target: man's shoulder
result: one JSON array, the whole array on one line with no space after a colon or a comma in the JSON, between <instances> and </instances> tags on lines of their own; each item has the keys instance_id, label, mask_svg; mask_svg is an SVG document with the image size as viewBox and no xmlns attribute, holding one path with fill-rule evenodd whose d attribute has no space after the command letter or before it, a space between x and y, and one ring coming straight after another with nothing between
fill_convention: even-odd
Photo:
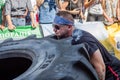
<instances>
[{"instance_id":1,"label":"man's shoulder","mask_svg":"<svg viewBox=\"0 0 120 80\"><path fill-rule=\"evenodd\" d=\"M76 35L83 34L90 34L90 33L81 29L75 29L73 32L73 34L78 34Z\"/></svg>"},{"instance_id":2,"label":"man's shoulder","mask_svg":"<svg viewBox=\"0 0 120 80\"><path fill-rule=\"evenodd\" d=\"M93 35L86 31L79 29L75 29L73 32L72 37L78 39L80 39L86 41L93 40L94 39Z\"/></svg>"},{"instance_id":3,"label":"man's shoulder","mask_svg":"<svg viewBox=\"0 0 120 80\"><path fill-rule=\"evenodd\" d=\"M75 29L72 34L73 40L78 41L80 40L83 35L83 31L80 29Z\"/></svg>"}]
</instances>

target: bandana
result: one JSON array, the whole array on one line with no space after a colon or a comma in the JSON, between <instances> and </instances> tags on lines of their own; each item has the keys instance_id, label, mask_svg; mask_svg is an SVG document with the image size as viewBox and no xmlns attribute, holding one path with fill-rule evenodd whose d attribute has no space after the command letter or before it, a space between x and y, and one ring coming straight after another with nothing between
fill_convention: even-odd
<instances>
[{"instance_id":1,"label":"bandana","mask_svg":"<svg viewBox=\"0 0 120 80\"><path fill-rule=\"evenodd\" d=\"M74 23L73 22L66 19L62 17L58 16L56 16L54 20L53 24L66 25L70 25L74 26Z\"/></svg>"}]
</instances>

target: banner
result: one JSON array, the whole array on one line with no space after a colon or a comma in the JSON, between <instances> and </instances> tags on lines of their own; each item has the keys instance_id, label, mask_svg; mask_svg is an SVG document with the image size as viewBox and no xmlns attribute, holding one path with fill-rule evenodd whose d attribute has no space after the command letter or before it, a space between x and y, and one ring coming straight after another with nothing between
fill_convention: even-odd
<instances>
[{"instance_id":1,"label":"banner","mask_svg":"<svg viewBox=\"0 0 120 80\"><path fill-rule=\"evenodd\" d=\"M106 28L109 34L109 38L110 42L114 49L115 56L119 59L120 59L120 25L117 23L115 23L109 26L106 26Z\"/></svg>"},{"instance_id":2,"label":"banner","mask_svg":"<svg viewBox=\"0 0 120 80\"><path fill-rule=\"evenodd\" d=\"M8 38L12 38L16 40L18 39L22 39L27 37L33 34L35 34L37 38L42 38L43 37L42 32L42 31L39 26L35 28L31 28L33 27L30 25L26 26L17 26L15 30L11 31L8 30L8 28L3 29L5 30L0 30L0 41L2 41Z\"/></svg>"},{"instance_id":3,"label":"banner","mask_svg":"<svg viewBox=\"0 0 120 80\"><path fill-rule=\"evenodd\" d=\"M55 34L54 33L52 24L41 24L41 29L42 27L44 37L51 35Z\"/></svg>"}]
</instances>

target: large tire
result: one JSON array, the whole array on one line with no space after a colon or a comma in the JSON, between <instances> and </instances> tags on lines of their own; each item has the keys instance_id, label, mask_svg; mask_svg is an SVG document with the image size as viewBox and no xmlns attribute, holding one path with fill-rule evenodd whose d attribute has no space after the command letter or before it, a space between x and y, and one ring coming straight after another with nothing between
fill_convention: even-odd
<instances>
[{"instance_id":1,"label":"large tire","mask_svg":"<svg viewBox=\"0 0 120 80\"><path fill-rule=\"evenodd\" d=\"M83 55L85 52L84 46L83 44L77 45L72 46L70 42L71 42L71 38L64 39L60 40L56 40L52 38L48 38L38 39L35 38L31 39L27 39L14 41L10 40L4 42L0 44L0 80L13 80L11 79L18 80L98 80L98 78L96 72L92 66L89 62L89 59L87 58ZM80 50L83 49L82 51Z\"/></svg>"}]
</instances>

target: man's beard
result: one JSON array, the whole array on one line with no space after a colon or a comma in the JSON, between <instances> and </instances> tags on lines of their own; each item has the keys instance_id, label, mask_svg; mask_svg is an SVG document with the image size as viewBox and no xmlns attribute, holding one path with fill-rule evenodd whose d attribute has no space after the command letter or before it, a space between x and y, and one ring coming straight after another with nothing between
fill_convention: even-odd
<instances>
[{"instance_id":1,"label":"man's beard","mask_svg":"<svg viewBox=\"0 0 120 80\"><path fill-rule=\"evenodd\" d=\"M66 35L58 36L56 34L57 39L60 40L58 39L63 39L68 37L70 37Z\"/></svg>"}]
</instances>

